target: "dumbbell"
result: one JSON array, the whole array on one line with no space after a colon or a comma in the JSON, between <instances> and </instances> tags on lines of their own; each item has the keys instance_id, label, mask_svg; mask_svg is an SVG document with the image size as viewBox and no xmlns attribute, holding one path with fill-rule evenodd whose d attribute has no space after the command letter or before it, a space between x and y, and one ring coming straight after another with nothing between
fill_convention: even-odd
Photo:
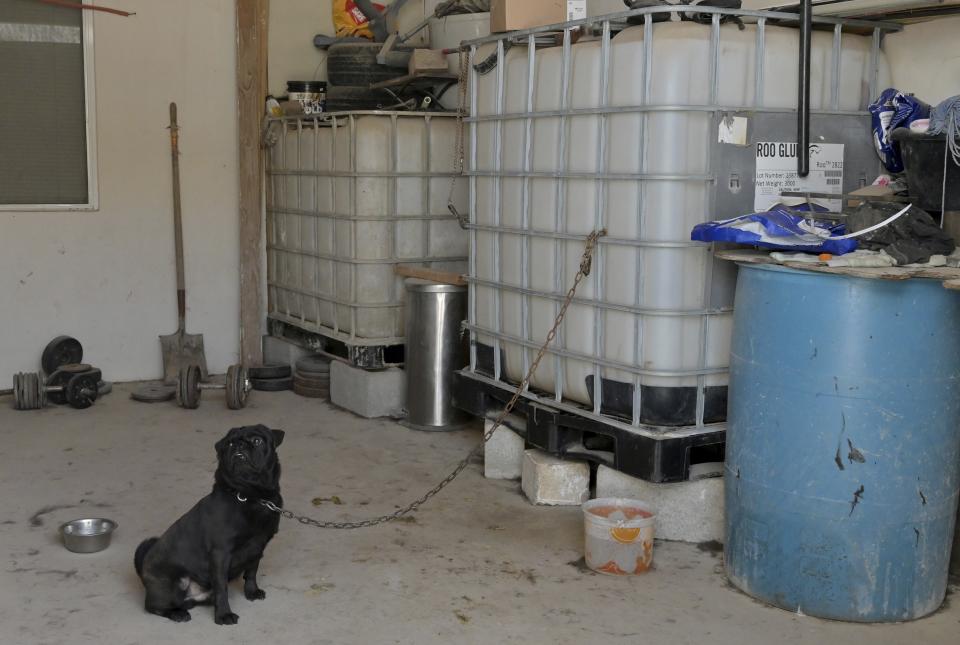
<instances>
[{"instance_id":1,"label":"dumbbell","mask_svg":"<svg viewBox=\"0 0 960 645\"><path fill-rule=\"evenodd\" d=\"M201 374L200 367L196 365L192 365L181 368L179 375L176 392L177 404L186 409L194 409L198 408L203 390L226 390L226 401L228 408L235 410L245 408L249 392L252 388L246 368L239 365L231 365L228 369L224 383L201 383Z\"/></svg>"},{"instance_id":2,"label":"dumbbell","mask_svg":"<svg viewBox=\"0 0 960 645\"><path fill-rule=\"evenodd\" d=\"M60 398L76 409L85 409L90 407L98 397L98 385L101 375L99 370L88 369L80 373L56 372L55 374L67 374L62 384L50 384L47 378L40 373L16 373L13 378L13 388L9 390L0 390L0 395L13 395L15 408L19 410L34 410L44 408L49 394L51 399Z\"/></svg>"}]
</instances>

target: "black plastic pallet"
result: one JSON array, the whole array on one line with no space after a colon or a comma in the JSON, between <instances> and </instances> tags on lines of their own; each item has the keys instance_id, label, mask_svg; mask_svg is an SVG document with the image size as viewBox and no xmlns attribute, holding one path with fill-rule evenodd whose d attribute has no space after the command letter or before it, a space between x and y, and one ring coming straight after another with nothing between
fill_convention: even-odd
<instances>
[{"instance_id":1,"label":"black plastic pallet","mask_svg":"<svg viewBox=\"0 0 960 645\"><path fill-rule=\"evenodd\" d=\"M405 348L404 344L392 344L384 345L352 343L321 332L305 330L289 323L275 319L269 319L269 335L290 341L314 352L345 360L351 365L363 369L373 370L404 365Z\"/></svg>"},{"instance_id":2,"label":"black plastic pallet","mask_svg":"<svg viewBox=\"0 0 960 645\"><path fill-rule=\"evenodd\" d=\"M524 437L527 444L558 456L572 457L606 465L628 475L656 483L680 482L688 479L691 464L724 461L725 426L718 424L697 429L689 427L625 427L613 419L608 423L591 416L556 407L544 398L525 397L519 400L511 414L526 418L525 428L513 428ZM477 416L491 418L500 412L512 397L515 390L514 386L468 370L455 372L453 393L455 406Z\"/></svg>"}]
</instances>

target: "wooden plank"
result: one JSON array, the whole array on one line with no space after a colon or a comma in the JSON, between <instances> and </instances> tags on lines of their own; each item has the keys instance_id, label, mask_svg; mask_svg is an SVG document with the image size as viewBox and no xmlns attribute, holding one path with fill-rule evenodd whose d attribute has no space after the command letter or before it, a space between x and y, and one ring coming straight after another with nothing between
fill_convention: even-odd
<instances>
[{"instance_id":1,"label":"wooden plank","mask_svg":"<svg viewBox=\"0 0 960 645\"><path fill-rule=\"evenodd\" d=\"M467 283L462 275L454 272L443 271L411 266L399 265L395 267L395 275L422 279L443 284L448 284L458 286L466 286Z\"/></svg>"},{"instance_id":2,"label":"wooden plank","mask_svg":"<svg viewBox=\"0 0 960 645\"><path fill-rule=\"evenodd\" d=\"M897 281L916 278L941 280L943 281L958 280L958 287L943 285L947 288L960 288L960 268L923 266L915 267L830 267L825 264L819 264L796 262L777 262L766 252L751 250L721 250L716 252L716 256L721 259L750 264L773 264L801 270L808 270L813 272L833 274L872 279L879 279Z\"/></svg>"},{"instance_id":3,"label":"wooden plank","mask_svg":"<svg viewBox=\"0 0 960 645\"><path fill-rule=\"evenodd\" d=\"M262 335L264 323L262 272L261 258L264 245L262 200L263 192L263 158L260 144L262 117L267 84L267 44L268 0L236 0L237 66L236 72L238 112L239 166L240 268L240 361L246 365L262 364Z\"/></svg>"}]
</instances>

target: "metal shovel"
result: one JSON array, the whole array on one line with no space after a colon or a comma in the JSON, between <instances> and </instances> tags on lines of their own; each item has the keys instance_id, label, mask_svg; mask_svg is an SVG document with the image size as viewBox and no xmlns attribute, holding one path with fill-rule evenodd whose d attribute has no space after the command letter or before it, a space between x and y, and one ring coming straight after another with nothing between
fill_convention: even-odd
<instances>
[{"instance_id":1,"label":"metal shovel","mask_svg":"<svg viewBox=\"0 0 960 645\"><path fill-rule=\"evenodd\" d=\"M179 158L177 112L176 103L170 103L170 133L172 162L173 196L176 258L178 329L174 334L160 336L164 368L164 382L168 384L176 384L182 367L193 365L199 366L201 371L201 380L207 381L207 366L204 349L203 334L186 334L185 329L186 303L180 182L179 173Z\"/></svg>"}]
</instances>

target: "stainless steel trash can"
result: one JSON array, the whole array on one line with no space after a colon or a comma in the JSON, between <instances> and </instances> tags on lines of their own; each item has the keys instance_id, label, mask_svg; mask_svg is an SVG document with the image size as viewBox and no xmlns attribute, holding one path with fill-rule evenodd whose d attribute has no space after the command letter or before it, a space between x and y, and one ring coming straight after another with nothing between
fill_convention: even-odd
<instances>
[{"instance_id":1,"label":"stainless steel trash can","mask_svg":"<svg viewBox=\"0 0 960 645\"><path fill-rule=\"evenodd\" d=\"M435 431L455 429L469 420L469 415L453 406L452 395L453 372L467 364L467 335L461 336L460 326L466 315L467 291L466 287L443 284L412 278L406 281L406 342L405 364L407 391L405 425L418 429Z\"/></svg>"}]
</instances>

